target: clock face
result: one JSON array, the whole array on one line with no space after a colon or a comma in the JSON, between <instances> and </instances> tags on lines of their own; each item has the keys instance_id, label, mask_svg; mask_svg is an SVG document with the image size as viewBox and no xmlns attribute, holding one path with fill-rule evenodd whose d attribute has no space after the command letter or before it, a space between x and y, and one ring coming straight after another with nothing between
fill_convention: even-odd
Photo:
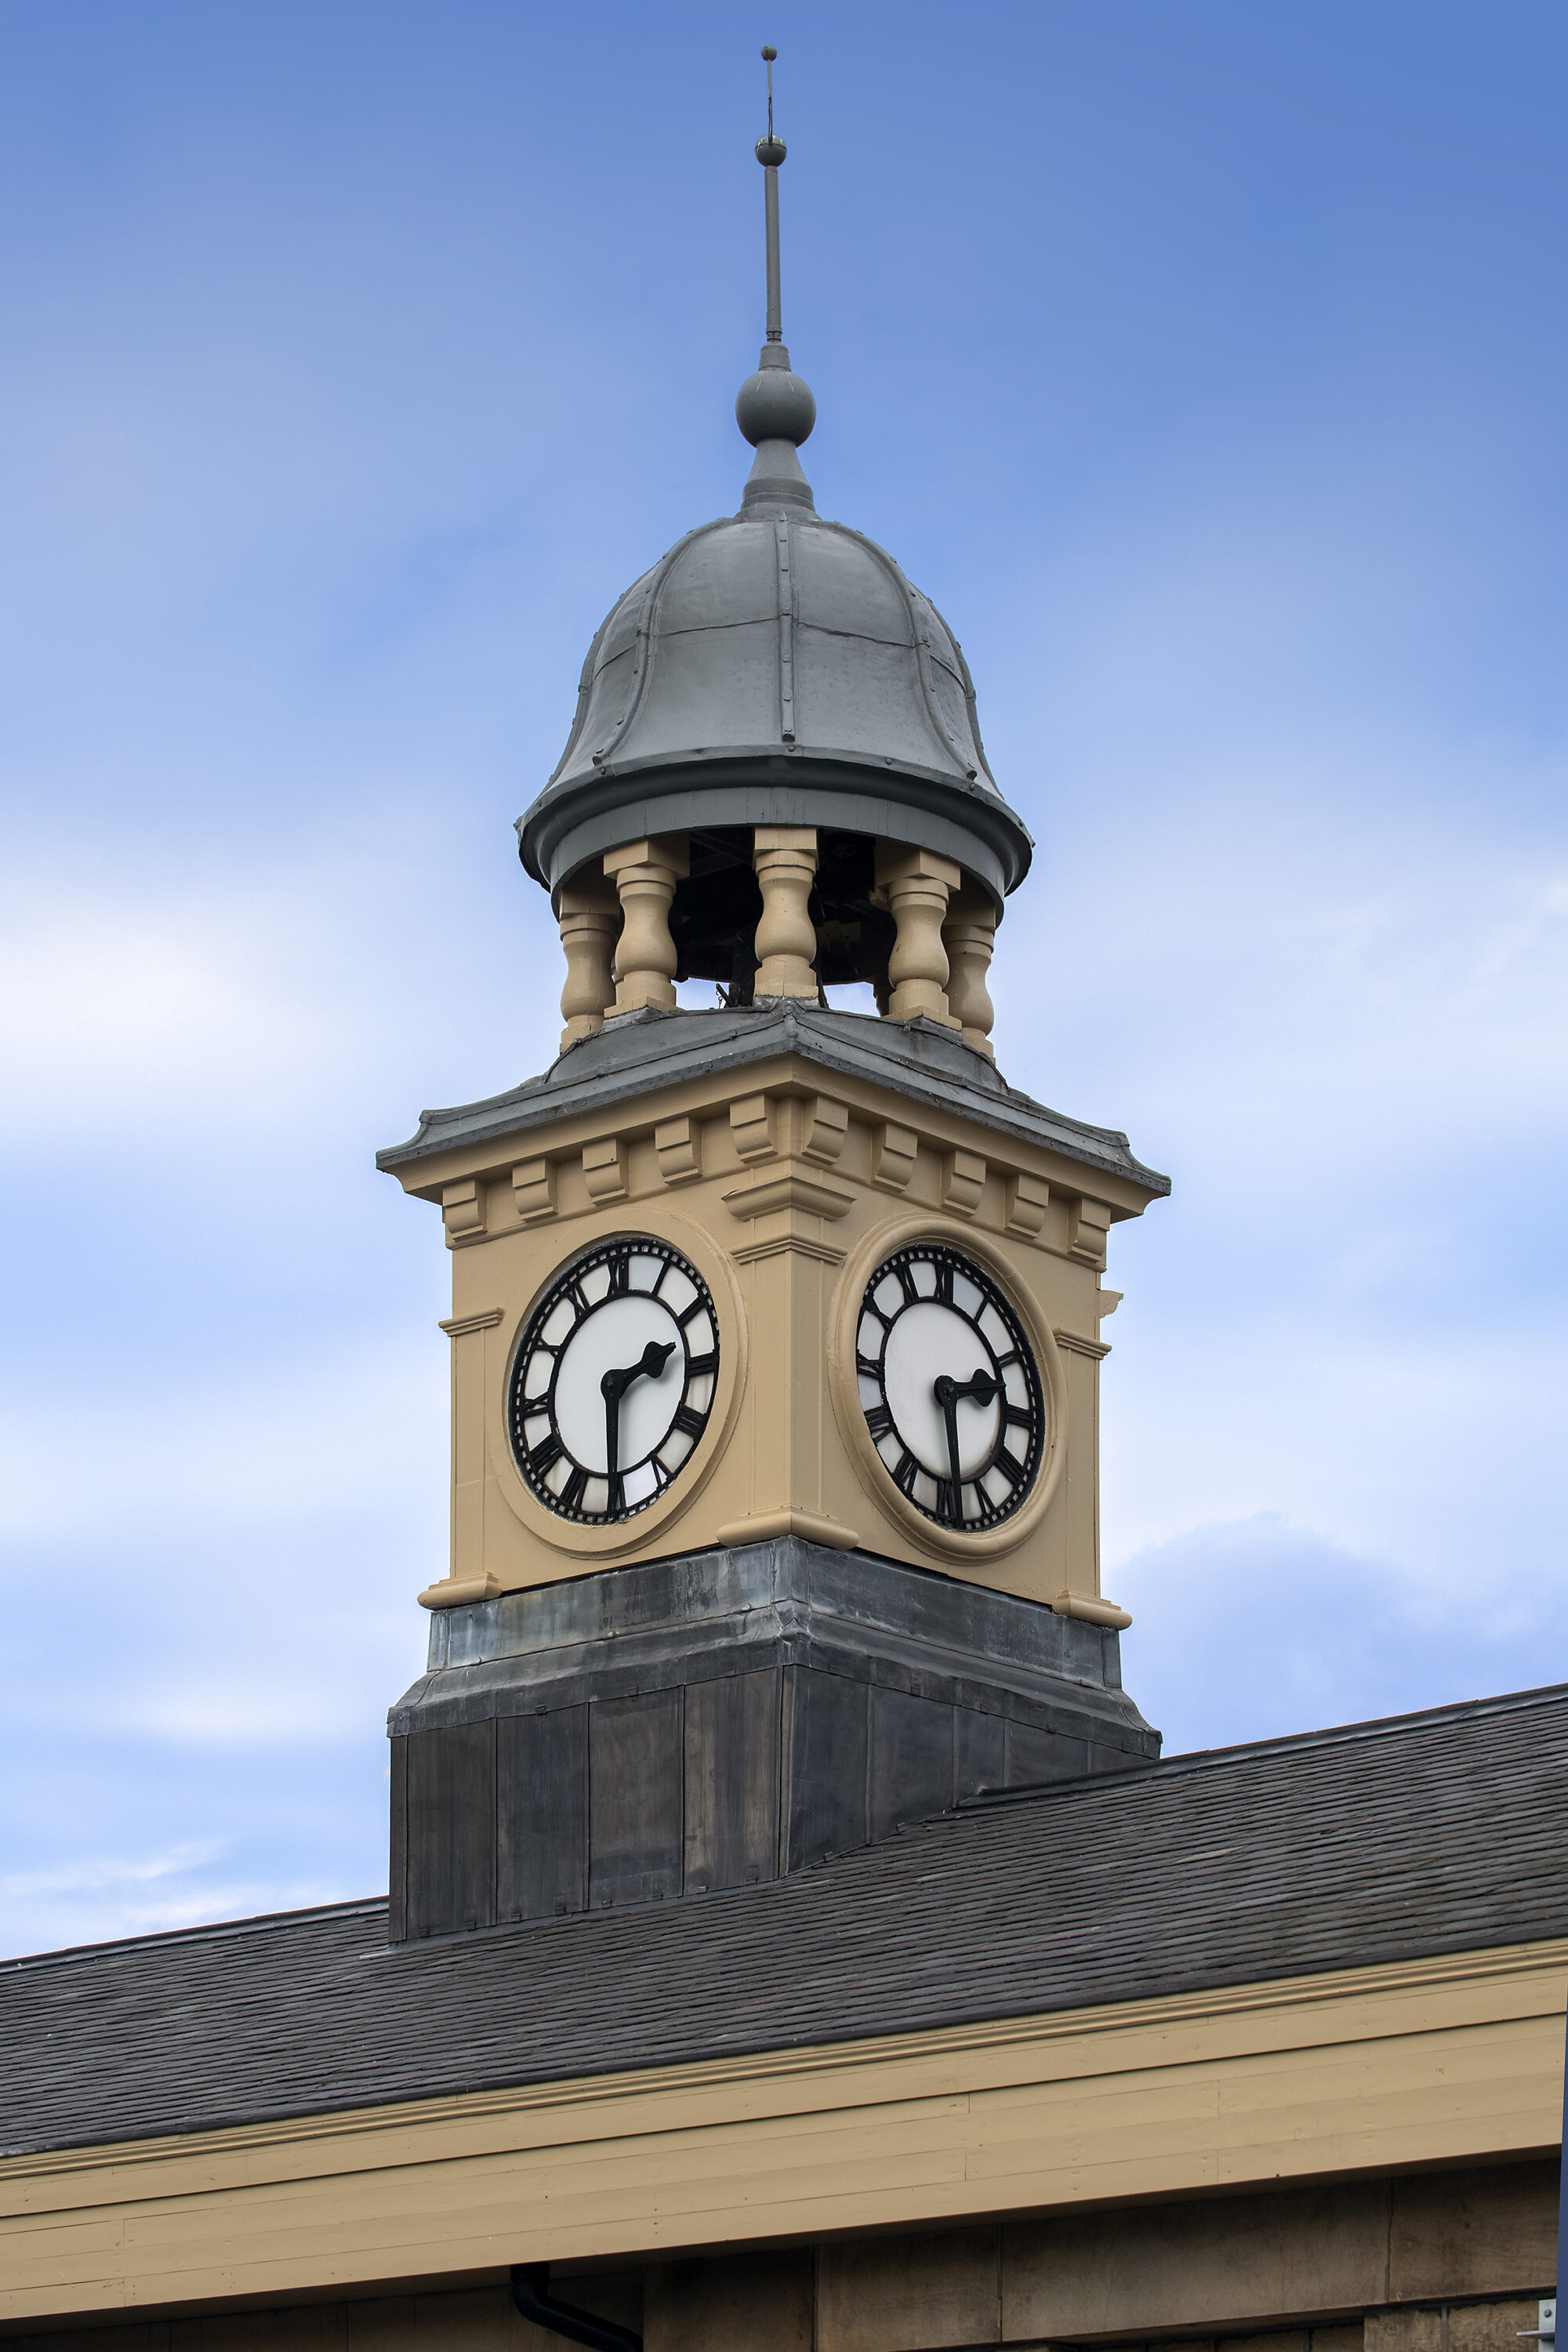
<instances>
[{"instance_id":1,"label":"clock face","mask_svg":"<svg viewBox=\"0 0 1568 2352\"><path fill-rule=\"evenodd\" d=\"M1029 1494L1039 1467L1045 1442L1044 1391L1037 1365L1015 1313L990 1276L958 1251L936 1244L916 1244L895 1253L870 1276L857 1325L857 1374L860 1401L876 1450L897 1486L927 1518L947 1529L979 1533L991 1529L1016 1512Z\"/></svg>"},{"instance_id":2,"label":"clock face","mask_svg":"<svg viewBox=\"0 0 1568 2352\"><path fill-rule=\"evenodd\" d=\"M563 1269L527 1324L511 1371L508 1419L514 1456L530 1491L551 1511L578 1523L599 1526L632 1517L663 1494L681 1472L707 1425L716 1392L720 1342L711 1297L696 1269L667 1244L643 1237L612 1241L576 1258Z\"/></svg>"}]
</instances>

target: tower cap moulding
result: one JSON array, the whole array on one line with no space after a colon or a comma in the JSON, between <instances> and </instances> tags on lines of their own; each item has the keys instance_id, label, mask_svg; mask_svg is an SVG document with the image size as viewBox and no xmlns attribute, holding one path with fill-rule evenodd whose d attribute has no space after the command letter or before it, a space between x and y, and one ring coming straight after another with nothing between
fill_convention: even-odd
<instances>
[{"instance_id":1,"label":"tower cap moulding","mask_svg":"<svg viewBox=\"0 0 1568 2352\"><path fill-rule=\"evenodd\" d=\"M817 827L822 845L817 890L849 903L871 899L871 845L898 844L953 862L999 907L1029 867L1031 837L996 787L985 760L970 674L955 635L886 551L861 533L819 516L798 454L816 425L816 401L784 343L779 286L778 173L787 150L773 131L770 59L769 132L755 147L764 175L767 256L767 339L736 401L737 424L756 452L739 512L692 530L619 598L595 635L583 667L575 719L554 775L517 824L524 868L552 893L629 837L689 835L691 865L674 926L688 976L728 979L724 872L750 869L750 828ZM868 939L862 956L847 947L824 978L865 978L887 946Z\"/></svg>"}]
</instances>

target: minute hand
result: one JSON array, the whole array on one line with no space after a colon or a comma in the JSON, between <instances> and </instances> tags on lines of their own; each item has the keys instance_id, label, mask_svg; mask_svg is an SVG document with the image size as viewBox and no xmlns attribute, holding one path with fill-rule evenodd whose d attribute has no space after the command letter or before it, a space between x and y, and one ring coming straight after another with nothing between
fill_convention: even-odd
<instances>
[{"instance_id":1,"label":"minute hand","mask_svg":"<svg viewBox=\"0 0 1568 2352\"><path fill-rule=\"evenodd\" d=\"M957 1405L961 1400L970 1399L984 1406L991 1404L998 1391L998 1382L982 1369L976 1371L967 1382L959 1382L943 1374L933 1382L932 1398L942 1411L955 1509L962 1481L957 1424Z\"/></svg>"}]
</instances>

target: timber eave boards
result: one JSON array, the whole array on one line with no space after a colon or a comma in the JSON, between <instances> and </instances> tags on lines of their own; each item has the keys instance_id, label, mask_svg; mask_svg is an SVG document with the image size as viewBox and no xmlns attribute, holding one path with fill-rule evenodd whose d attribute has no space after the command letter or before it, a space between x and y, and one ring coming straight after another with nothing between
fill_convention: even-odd
<instances>
[{"instance_id":1,"label":"timber eave boards","mask_svg":"<svg viewBox=\"0 0 1568 2352\"><path fill-rule=\"evenodd\" d=\"M1028 2017L12 2158L0 2162L0 2321L189 2305L220 2298L315 2294L485 2271L513 2261L614 2259L809 2234L911 2226L1552 2151L1560 2127L1558 2074L1568 1988L1568 1937Z\"/></svg>"}]
</instances>

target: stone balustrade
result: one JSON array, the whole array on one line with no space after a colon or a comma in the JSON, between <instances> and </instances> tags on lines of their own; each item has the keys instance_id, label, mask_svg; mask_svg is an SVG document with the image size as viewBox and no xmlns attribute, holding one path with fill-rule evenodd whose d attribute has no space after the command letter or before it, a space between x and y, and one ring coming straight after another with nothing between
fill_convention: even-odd
<instances>
[{"instance_id":1,"label":"stone balustrade","mask_svg":"<svg viewBox=\"0 0 1568 2352\"><path fill-rule=\"evenodd\" d=\"M568 971L562 995L562 1050L601 1029L606 1018L647 1008L673 1009L679 957L669 921L677 887L690 871L685 835L642 837L606 853L599 868L585 866L556 892L556 910ZM973 1050L992 1058L993 1006L986 982L998 917L994 899L953 862L929 850L885 841L877 845L873 903L890 912L896 933L886 972L872 979L879 1013L899 1022L923 1018L957 1031ZM818 1001L817 941L810 907L819 858L816 827L757 826L752 836L752 863L763 901L755 935L755 999Z\"/></svg>"}]
</instances>

